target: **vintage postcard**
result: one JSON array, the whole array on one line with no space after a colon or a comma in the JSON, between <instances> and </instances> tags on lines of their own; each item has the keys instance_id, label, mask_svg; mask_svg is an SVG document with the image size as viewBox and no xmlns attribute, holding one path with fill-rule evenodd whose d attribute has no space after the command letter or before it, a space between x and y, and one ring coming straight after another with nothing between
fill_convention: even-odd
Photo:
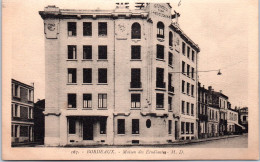
<instances>
[{"instance_id":1,"label":"vintage postcard","mask_svg":"<svg viewBox=\"0 0 260 162\"><path fill-rule=\"evenodd\" d=\"M2 62L2 89L2 156L3 160L255 160L259 159L259 121L258 88L258 0L200 0L142 1L66 0L2 0L2 37L3 41Z\"/></svg>"}]
</instances>

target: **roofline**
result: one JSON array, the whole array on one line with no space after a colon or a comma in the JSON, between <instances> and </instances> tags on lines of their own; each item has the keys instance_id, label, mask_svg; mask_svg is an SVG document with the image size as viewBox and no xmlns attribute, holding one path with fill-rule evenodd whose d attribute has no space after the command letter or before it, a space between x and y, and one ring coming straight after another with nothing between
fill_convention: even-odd
<instances>
[{"instance_id":1,"label":"roofline","mask_svg":"<svg viewBox=\"0 0 260 162\"><path fill-rule=\"evenodd\" d=\"M197 51L195 52L200 52L200 48L199 48L198 44L197 44L190 39L181 29L177 23L171 23L170 28L171 28L181 36L182 38L183 39L191 46Z\"/></svg>"},{"instance_id":2,"label":"roofline","mask_svg":"<svg viewBox=\"0 0 260 162\"><path fill-rule=\"evenodd\" d=\"M34 90L34 87L30 85L24 83L14 79L10 79L12 80L12 83L17 83L26 87Z\"/></svg>"}]
</instances>

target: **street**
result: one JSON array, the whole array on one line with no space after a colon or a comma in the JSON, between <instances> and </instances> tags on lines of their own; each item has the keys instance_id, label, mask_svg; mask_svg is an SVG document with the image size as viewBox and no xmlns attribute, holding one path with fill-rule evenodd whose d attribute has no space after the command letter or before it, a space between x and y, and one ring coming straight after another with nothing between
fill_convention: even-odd
<instances>
[{"instance_id":1,"label":"street","mask_svg":"<svg viewBox=\"0 0 260 162\"><path fill-rule=\"evenodd\" d=\"M247 148L248 146L248 134L244 134L242 135L237 137L221 139L218 140L208 141L197 143L188 144L184 145L178 145L175 147L192 148Z\"/></svg>"}]
</instances>

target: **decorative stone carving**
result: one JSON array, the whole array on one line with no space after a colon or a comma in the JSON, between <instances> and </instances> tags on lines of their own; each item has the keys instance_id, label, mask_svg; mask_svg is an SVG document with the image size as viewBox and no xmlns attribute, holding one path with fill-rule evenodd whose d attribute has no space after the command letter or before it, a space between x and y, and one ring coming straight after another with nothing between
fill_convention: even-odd
<instances>
[{"instance_id":1,"label":"decorative stone carving","mask_svg":"<svg viewBox=\"0 0 260 162\"><path fill-rule=\"evenodd\" d=\"M57 35L59 34L59 22L58 20L46 19L44 23L44 29L45 35L47 39L57 39Z\"/></svg>"},{"instance_id":2,"label":"decorative stone carving","mask_svg":"<svg viewBox=\"0 0 260 162\"><path fill-rule=\"evenodd\" d=\"M116 29L115 28L116 33L114 34L116 34L116 38L119 40L126 40L129 34L129 32L127 28L127 24L125 22L121 22L115 25L117 26L115 27Z\"/></svg>"}]
</instances>

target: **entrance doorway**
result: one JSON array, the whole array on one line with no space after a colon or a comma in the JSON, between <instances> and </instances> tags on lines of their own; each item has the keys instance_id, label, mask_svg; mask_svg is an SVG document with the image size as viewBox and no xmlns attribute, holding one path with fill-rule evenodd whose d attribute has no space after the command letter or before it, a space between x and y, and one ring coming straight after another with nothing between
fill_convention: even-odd
<instances>
[{"instance_id":1,"label":"entrance doorway","mask_svg":"<svg viewBox=\"0 0 260 162\"><path fill-rule=\"evenodd\" d=\"M93 120L91 120L91 118L89 119L85 119L83 122L83 140L93 140Z\"/></svg>"}]
</instances>

